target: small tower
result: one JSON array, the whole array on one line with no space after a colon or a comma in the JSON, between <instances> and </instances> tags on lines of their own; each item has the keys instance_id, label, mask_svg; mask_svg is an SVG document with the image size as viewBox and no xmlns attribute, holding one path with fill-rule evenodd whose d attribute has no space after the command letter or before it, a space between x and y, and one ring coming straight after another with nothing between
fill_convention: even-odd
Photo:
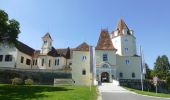
<instances>
[{"instance_id":1,"label":"small tower","mask_svg":"<svg viewBox=\"0 0 170 100\"><path fill-rule=\"evenodd\" d=\"M42 46L41 53L43 54L47 54L50 50L51 52L52 46L52 41L53 41L49 33L46 33L42 38L43 44L42 42Z\"/></svg>"},{"instance_id":2,"label":"small tower","mask_svg":"<svg viewBox=\"0 0 170 100\"><path fill-rule=\"evenodd\" d=\"M117 50L117 52L116 53L121 56L132 56L136 55L136 39L134 35L133 30L130 30L126 24L125 23L123 19L119 19L121 20L119 21L115 30L116 31L113 31L111 35L112 39L112 42L115 47Z\"/></svg>"}]
</instances>

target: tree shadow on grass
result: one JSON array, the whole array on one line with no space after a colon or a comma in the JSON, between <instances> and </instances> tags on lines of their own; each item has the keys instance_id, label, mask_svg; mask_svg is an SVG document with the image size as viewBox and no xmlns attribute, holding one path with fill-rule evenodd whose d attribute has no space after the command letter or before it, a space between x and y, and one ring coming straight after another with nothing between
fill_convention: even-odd
<instances>
[{"instance_id":1,"label":"tree shadow on grass","mask_svg":"<svg viewBox=\"0 0 170 100\"><path fill-rule=\"evenodd\" d=\"M5 85L1 85L0 88L0 100L22 100L29 99L27 100L34 99L39 99L44 98L49 96L41 92L49 92L64 91L68 91L73 89L69 89L64 87L60 87L46 86L19 86Z\"/></svg>"}]
</instances>

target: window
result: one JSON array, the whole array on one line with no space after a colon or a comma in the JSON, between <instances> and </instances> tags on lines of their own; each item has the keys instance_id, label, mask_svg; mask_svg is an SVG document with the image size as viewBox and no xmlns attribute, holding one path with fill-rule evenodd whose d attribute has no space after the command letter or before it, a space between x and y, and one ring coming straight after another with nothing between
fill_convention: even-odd
<instances>
[{"instance_id":1,"label":"window","mask_svg":"<svg viewBox=\"0 0 170 100\"><path fill-rule=\"evenodd\" d=\"M26 59L26 65L30 65L31 64L31 60L30 59Z\"/></svg>"},{"instance_id":2,"label":"window","mask_svg":"<svg viewBox=\"0 0 170 100\"><path fill-rule=\"evenodd\" d=\"M86 60L86 56L82 56L82 61L85 61Z\"/></svg>"},{"instance_id":3,"label":"window","mask_svg":"<svg viewBox=\"0 0 170 100\"><path fill-rule=\"evenodd\" d=\"M57 62L56 58L55 61L55 67L57 63Z\"/></svg>"},{"instance_id":4,"label":"window","mask_svg":"<svg viewBox=\"0 0 170 100\"><path fill-rule=\"evenodd\" d=\"M44 59L42 59L41 62L41 66L45 65L44 64Z\"/></svg>"},{"instance_id":5,"label":"window","mask_svg":"<svg viewBox=\"0 0 170 100\"><path fill-rule=\"evenodd\" d=\"M49 67L51 67L51 60L49 60Z\"/></svg>"},{"instance_id":6,"label":"window","mask_svg":"<svg viewBox=\"0 0 170 100\"><path fill-rule=\"evenodd\" d=\"M35 65L37 65L37 58L35 61Z\"/></svg>"},{"instance_id":7,"label":"window","mask_svg":"<svg viewBox=\"0 0 170 100\"><path fill-rule=\"evenodd\" d=\"M47 43L46 39L44 42L45 46Z\"/></svg>"},{"instance_id":8,"label":"window","mask_svg":"<svg viewBox=\"0 0 170 100\"><path fill-rule=\"evenodd\" d=\"M3 55L0 55L0 61L4 60L3 59Z\"/></svg>"},{"instance_id":9,"label":"window","mask_svg":"<svg viewBox=\"0 0 170 100\"><path fill-rule=\"evenodd\" d=\"M107 64L103 64L103 68L108 68L108 65Z\"/></svg>"},{"instance_id":10,"label":"window","mask_svg":"<svg viewBox=\"0 0 170 100\"><path fill-rule=\"evenodd\" d=\"M132 73L132 78L135 78L135 73Z\"/></svg>"},{"instance_id":11,"label":"window","mask_svg":"<svg viewBox=\"0 0 170 100\"><path fill-rule=\"evenodd\" d=\"M59 59L57 59L57 65L59 65Z\"/></svg>"},{"instance_id":12,"label":"window","mask_svg":"<svg viewBox=\"0 0 170 100\"><path fill-rule=\"evenodd\" d=\"M6 63L7 62L12 61L12 55L6 55L5 58Z\"/></svg>"},{"instance_id":13,"label":"window","mask_svg":"<svg viewBox=\"0 0 170 100\"><path fill-rule=\"evenodd\" d=\"M21 56L21 61L19 62L23 63L24 62L24 58L25 57Z\"/></svg>"},{"instance_id":14,"label":"window","mask_svg":"<svg viewBox=\"0 0 170 100\"><path fill-rule=\"evenodd\" d=\"M125 42L128 42L128 39L125 39Z\"/></svg>"},{"instance_id":15,"label":"window","mask_svg":"<svg viewBox=\"0 0 170 100\"><path fill-rule=\"evenodd\" d=\"M128 48L125 48L125 52L127 53L128 52Z\"/></svg>"},{"instance_id":16,"label":"window","mask_svg":"<svg viewBox=\"0 0 170 100\"><path fill-rule=\"evenodd\" d=\"M70 65L72 65L71 61L69 64Z\"/></svg>"},{"instance_id":17,"label":"window","mask_svg":"<svg viewBox=\"0 0 170 100\"><path fill-rule=\"evenodd\" d=\"M123 76L123 73L121 71L119 74L120 78L124 77Z\"/></svg>"},{"instance_id":18,"label":"window","mask_svg":"<svg viewBox=\"0 0 170 100\"><path fill-rule=\"evenodd\" d=\"M103 61L108 61L108 57L107 54L103 54Z\"/></svg>"},{"instance_id":19,"label":"window","mask_svg":"<svg viewBox=\"0 0 170 100\"><path fill-rule=\"evenodd\" d=\"M86 75L86 70L83 70L82 73L82 75Z\"/></svg>"},{"instance_id":20,"label":"window","mask_svg":"<svg viewBox=\"0 0 170 100\"><path fill-rule=\"evenodd\" d=\"M127 58L125 61L125 64L129 64L130 62Z\"/></svg>"},{"instance_id":21,"label":"window","mask_svg":"<svg viewBox=\"0 0 170 100\"><path fill-rule=\"evenodd\" d=\"M35 64L35 60L33 60L33 66Z\"/></svg>"}]
</instances>

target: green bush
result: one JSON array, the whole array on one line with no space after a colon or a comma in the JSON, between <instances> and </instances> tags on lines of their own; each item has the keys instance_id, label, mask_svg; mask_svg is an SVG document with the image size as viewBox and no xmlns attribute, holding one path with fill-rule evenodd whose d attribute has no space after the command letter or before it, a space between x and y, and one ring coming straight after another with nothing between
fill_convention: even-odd
<instances>
[{"instance_id":1,"label":"green bush","mask_svg":"<svg viewBox=\"0 0 170 100\"><path fill-rule=\"evenodd\" d=\"M170 90L170 76L168 76L166 80L169 88Z\"/></svg>"},{"instance_id":2,"label":"green bush","mask_svg":"<svg viewBox=\"0 0 170 100\"><path fill-rule=\"evenodd\" d=\"M12 79L12 85L21 85L23 81L21 80L23 79L19 78L15 77L17 78Z\"/></svg>"},{"instance_id":3,"label":"green bush","mask_svg":"<svg viewBox=\"0 0 170 100\"><path fill-rule=\"evenodd\" d=\"M26 79L25 81L25 85L33 85L34 81L31 79Z\"/></svg>"}]
</instances>

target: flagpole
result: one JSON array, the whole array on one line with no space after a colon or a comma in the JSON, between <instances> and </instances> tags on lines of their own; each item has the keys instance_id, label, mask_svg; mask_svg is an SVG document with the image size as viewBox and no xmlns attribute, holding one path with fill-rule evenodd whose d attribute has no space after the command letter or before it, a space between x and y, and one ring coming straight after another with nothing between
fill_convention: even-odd
<instances>
[{"instance_id":1,"label":"flagpole","mask_svg":"<svg viewBox=\"0 0 170 100\"><path fill-rule=\"evenodd\" d=\"M141 60L140 58L141 66L141 86L143 92L143 67L142 58L142 54L141 45L140 47L140 54Z\"/></svg>"}]
</instances>

